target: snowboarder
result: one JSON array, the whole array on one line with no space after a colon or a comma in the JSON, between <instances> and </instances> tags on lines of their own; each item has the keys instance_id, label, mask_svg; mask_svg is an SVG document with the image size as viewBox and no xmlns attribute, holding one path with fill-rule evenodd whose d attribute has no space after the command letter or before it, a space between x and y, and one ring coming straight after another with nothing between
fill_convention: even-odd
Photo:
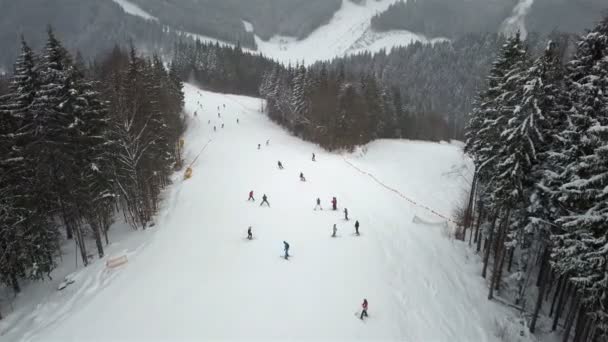
<instances>
[{"instance_id":1,"label":"snowboarder","mask_svg":"<svg viewBox=\"0 0 608 342\"><path fill-rule=\"evenodd\" d=\"M332 204L332 210L336 211L337 209L337 201L336 197L333 197L331 202Z\"/></svg>"},{"instance_id":2,"label":"snowboarder","mask_svg":"<svg viewBox=\"0 0 608 342\"><path fill-rule=\"evenodd\" d=\"M368 317L367 311L368 307L368 304L367 299L364 299L363 303L362 304L362 310L361 314L360 319L363 320L363 316Z\"/></svg>"},{"instance_id":3,"label":"snowboarder","mask_svg":"<svg viewBox=\"0 0 608 342\"><path fill-rule=\"evenodd\" d=\"M283 241L284 245L284 251L285 253L284 258L287 260L289 256L289 251L290 245L285 241Z\"/></svg>"},{"instance_id":4,"label":"snowboarder","mask_svg":"<svg viewBox=\"0 0 608 342\"><path fill-rule=\"evenodd\" d=\"M254 239L253 238L252 233L252 228L250 225L248 228L247 234L248 233L247 239L250 240Z\"/></svg>"},{"instance_id":5,"label":"snowboarder","mask_svg":"<svg viewBox=\"0 0 608 342\"><path fill-rule=\"evenodd\" d=\"M335 223L333 226L333 232L332 237L336 237L337 229L337 227Z\"/></svg>"},{"instance_id":6,"label":"snowboarder","mask_svg":"<svg viewBox=\"0 0 608 342\"><path fill-rule=\"evenodd\" d=\"M267 197L265 193L262 198L262 201L260 205L261 207L265 202L269 208L270 206L270 205L267 199Z\"/></svg>"},{"instance_id":7,"label":"snowboarder","mask_svg":"<svg viewBox=\"0 0 608 342\"><path fill-rule=\"evenodd\" d=\"M315 153L312 153L312 161L315 162L316 160L316 158Z\"/></svg>"},{"instance_id":8,"label":"snowboarder","mask_svg":"<svg viewBox=\"0 0 608 342\"><path fill-rule=\"evenodd\" d=\"M284 168L281 162L282 161L278 161L278 168L281 170L285 169Z\"/></svg>"},{"instance_id":9,"label":"snowboarder","mask_svg":"<svg viewBox=\"0 0 608 342\"><path fill-rule=\"evenodd\" d=\"M348 210L346 207L344 210L345 220L347 221L349 220L348 215Z\"/></svg>"},{"instance_id":10,"label":"snowboarder","mask_svg":"<svg viewBox=\"0 0 608 342\"><path fill-rule=\"evenodd\" d=\"M359 232L359 222L358 219L355 223L355 227L356 233L354 233L358 236L360 235Z\"/></svg>"},{"instance_id":11,"label":"snowboarder","mask_svg":"<svg viewBox=\"0 0 608 342\"><path fill-rule=\"evenodd\" d=\"M317 210L317 208L321 210L323 210L321 206L321 202L320 198L317 198L316 202L316 206L315 206L314 210Z\"/></svg>"},{"instance_id":12,"label":"snowboarder","mask_svg":"<svg viewBox=\"0 0 608 342\"><path fill-rule=\"evenodd\" d=\"M306 180L303 174L304 173L300 173L300 180L303 182L307 181Z\"/></svg>"},{"instance_id":13,"label":"snowboarder","mask_svg":"<svg viewBox=\"0 0 608 342\"><path fill-rule=\"evenodd\" d=\"M249 193L249 196L248 201L254 201L255 203L254 193L252 189Z\"/></svg>"}]
</instances>

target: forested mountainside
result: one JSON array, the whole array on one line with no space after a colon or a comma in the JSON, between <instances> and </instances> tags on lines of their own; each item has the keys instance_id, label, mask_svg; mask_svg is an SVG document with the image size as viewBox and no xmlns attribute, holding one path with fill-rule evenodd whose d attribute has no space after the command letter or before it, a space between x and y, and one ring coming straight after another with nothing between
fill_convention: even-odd
<instances>
[{"instance_id":1,"label":"forested mountainside","mask_svg":"<svg viewBox=\"0 0 608 342\"><path fill-rule=\"evenodd\" d=\"M341 6L342 0L257 0L253 1L233 0L130 0L159 19L163 23L175 28L186 31L210 36L232 42L240 41L243 46L253 48L255 44L253 32L247 32L243 20L250 22L253 26L257 35L263 39L268 39L275 35L293 36L299 38L304 38L315 29L328 21Z\"/></svg>"},{"instance_id":2,"label":"forested mountainside","mask_svg":"<svg viewBox=\"0 0 608 342\"><path fill-rule=\"evenodd\" d=\"M176 35L164 31L161 25L153 21L147 21L138 17L127 15L118 4L110 0L55 0L51 1L39 0L0 0L0 69L10 70L19 48L21 34L35 50L42 47L45 41L45 37L39 33L44 32L48 25L52 26L69 51L79 50L88 59L103 51L110 49L116 44L127 44L131 41L137 46L162 53L170 49L177 39Z\"/></svg>"},{"instance_id":3,"label":"forested mountainside","mask_svg":"<svg viewBox=\"0 0 608 342\"><path fill-rule=\"evenodd\" d=\"M515 7L519 2L518 0L411 0L396 2L384 12L379 14L372 19L372 26L375 30L382 31L397 29L402 29L424 34L430 37L442 37L455 38L471 32L498 32L503 22L512 15ZM604 0L534 0L525 18L525 24L528 32L537 32L545 34L555 31L571 33L579 33L601 19L602 11L608 10L608 3Z\"/></svg>"}]
</instances>

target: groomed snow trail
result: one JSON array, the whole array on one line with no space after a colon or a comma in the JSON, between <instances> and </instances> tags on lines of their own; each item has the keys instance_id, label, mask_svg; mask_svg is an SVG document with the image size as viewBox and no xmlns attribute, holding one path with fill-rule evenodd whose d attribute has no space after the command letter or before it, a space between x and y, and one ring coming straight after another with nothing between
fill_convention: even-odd
<instances>
[{"instance_id":1,"label":"groomed snow trail","mask_svg":"<svg viewBox=\"0 0 608 342\"><path fill-rule=\"evenodd\" d=\"M447 238L441 227L411 223L414 215L428 216L427 212L413 206L345 163L344 158L404 193L442 212L449 213L464 183L456 172L468 166L457 145L399 141L379 141L370 145L366 154L341 155L326 153L289 135L259 112L260 99L211 93L186 85L186 106L190 122L186 138L186 161L192 161L205 144L209 144L194 166L193 178L184 182L179 174L170 190L148 243L121 268L92 297L81 303L66 300L62 318L50 326L31 321L28 335L12 336L14 340L43 341L166 341L302 339L312 340L489 341L499 341L494 335L495 322L514 321L513 316L507 309L485 299L486 288L478 274L478 261L466 256L463 247ZM369 319L362 322L355 316L364 297L369 301ZM283 240L290 242L292 258L287 262L282 257ZM340 212L329 211L329 199L337 196ZM264 193L268 195L271 208L258 206ZM255 239L251 242L245 239L247 226L252 226ZM361 222L361 237L354 236L354 219ZM324 211L313 211L316 197L321 198ZM246 202L249 190L255 190L256 203ZM341 209L348 207L351 221L344 221ZM330 238L333 223L338 225L338 238ZM277 170L277 160L282 160L285 170ZM300 172L304 172L307 182L298 181ZM318 162L310 161L314 151Z\"/></svg>"}]
</instances>

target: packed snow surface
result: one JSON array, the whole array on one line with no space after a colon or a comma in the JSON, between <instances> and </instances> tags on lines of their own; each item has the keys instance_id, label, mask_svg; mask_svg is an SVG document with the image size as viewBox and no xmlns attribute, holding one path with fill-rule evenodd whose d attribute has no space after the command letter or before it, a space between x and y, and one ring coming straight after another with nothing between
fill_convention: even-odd
<instances>
[{"instance_id":1,"label":"packed snow surface","mask_svg":"<svg viewBox=\"0 0 608 342\"><path fill-rule=\"evenodd\" d=\"M132 3L127 0L112 0L122 7L123 10L127 13L134 16L138 16L143 18L147 20L153 20L158 21L158 19L145 11L135 4Z\"/></svg>"},{"instance_id":2,"label":"packed snow surface","mask_svg":"<svg viewBox=\"0 0 608 342\"><path fill-rule=\"evenodd\" d=\"M187 84L185 90L189 126L185 138L185 160L193 163L193 178L184 181L181 173L175 175L174 182L166 192L155 226L144 231L126 233L127 227L114 225L107 257L69 275L74 282L62 291L43 291L44 283L25 289L28 298L37 302L28 306L26 296L17 299L20 308L0 323L0 341L169 341L303 339L312 340L500 341L495 332L497 325L517 329L516 317L506 308L486 299L486 287L479 275L479 259L448 236L446 226L420 222L441 222L446 220L429 212L423 205L449 217L470 177L470 162L462 156L461 147L455 144L381 140L350 154L327 153L288 134L260 113L260 99L206 92ZM125 255L129 263L113 270L105 267L108 258ZM356 316L365 297L369 302L369 318L362 321ZM283 241L291 243L290 260L283 259ZM62 263L62 273L74 263L73 254ZM331 211L329 200L336 195L339 211ZM272 207L259 207L262 195L266 194ZM354 235L354 220L361 222L361 236ZM322 200L323 210L314 211L316 197ZM248 226L253 228L254 240L245 239ZM333 224L338 226L338 238L330 237ZM250 189L255 192L255 202L246 201ZM348 208L350 221L344 220L342 209ZM299 180L300 172L305 173L306 183ZM276 168L280 159L286 169ZM310 160L314 151L317 162Z\"/></svg>"}]
</instances>

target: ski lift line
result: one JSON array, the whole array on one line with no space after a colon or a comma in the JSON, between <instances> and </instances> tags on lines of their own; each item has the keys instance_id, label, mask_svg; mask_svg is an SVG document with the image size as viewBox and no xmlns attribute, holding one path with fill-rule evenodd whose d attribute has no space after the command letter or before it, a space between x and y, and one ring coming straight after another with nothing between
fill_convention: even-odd
<instances>
[{"instance_id":1,"label":"ski lift line","mask_svg":"<svg viewBox=\"0 0 608 342\"><path fill-rule=\"evenodd\" d=\"M210 139L203 147L192 162L189 164L188 168L191 168L193 166L200 156L204 151L208 145L212 142L213 139Z\"/></svg>"},{"instance_id":2,"label":"ski lift line","mask_svg":"<svg viewBox=\"0 0 608 342\"><path fill-rule=\"evenodd\" d=\"M344 161L350 166L359 172L370 177L377 183L389 191L393 192L413 205L420 208L424 209L429 212L436 216L453 223L456 224L456 222L450 218L445 215L441 214L435 210L429 207L419 203L411 199L403 194L399 191L395 189L390 187L379 180L372 174L363 170L359 168L349 161L343 156Z\"/></svg>"}]
</instances>

